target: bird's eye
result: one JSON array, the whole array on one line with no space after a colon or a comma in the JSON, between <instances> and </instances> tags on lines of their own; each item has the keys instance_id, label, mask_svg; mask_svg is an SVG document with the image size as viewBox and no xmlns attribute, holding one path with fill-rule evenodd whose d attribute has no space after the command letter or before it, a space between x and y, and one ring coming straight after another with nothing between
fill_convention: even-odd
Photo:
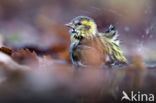
<instances>
[{"instance_id":1,"label":"bird's eye","mask_svg":"<svg viewBox=\"0 0 156 103\"><path fill-rule=\"evenodd\" d=\"M78 22L80 23L75 24L78 25L82 25L82 23Z\"/></svg>"}]
</instances>

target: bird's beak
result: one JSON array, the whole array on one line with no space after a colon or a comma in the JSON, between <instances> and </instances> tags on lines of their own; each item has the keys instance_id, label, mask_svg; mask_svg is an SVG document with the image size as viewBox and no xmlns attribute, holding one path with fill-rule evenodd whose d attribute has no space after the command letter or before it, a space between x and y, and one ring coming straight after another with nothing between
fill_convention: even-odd
<instances>
[{"instance_id":1,"label":"bird's beak","mask_svg":"<svg viewBox=\"0 0 156 103\"><path fill-rule=\"evenodd\" d=\"M65 26L72 28L74 28L74 24L70 22L70 23L65 24Z\"/></svg>"}]
</instances>

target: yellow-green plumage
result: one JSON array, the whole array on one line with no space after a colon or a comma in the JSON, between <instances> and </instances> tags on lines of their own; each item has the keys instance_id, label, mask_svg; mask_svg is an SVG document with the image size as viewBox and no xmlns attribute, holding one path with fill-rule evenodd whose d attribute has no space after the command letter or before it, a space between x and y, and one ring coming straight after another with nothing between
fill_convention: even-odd
<instances>
[{"instance_id":1,"label":"yellow-green plumage","mask_svg":"<svg viewBox=\"0 0 156 103\"><path fill-rule=\"evenodd\" d=\"M102 41L103 45L107 45L104 47L107 48L106 50L109 55L113 57L110 57L115 61L126 62L127 62L127 61L124 55L123 54L123 53L120 47L118 47L120 46L114 43L109 41L111 40L107 39L109 38L103 37L99 37L102 39L98 39Z\"/></svg>"},{"instance_id":2,"label":"yellow-green plumage","mask_svg":"<svg viewBox=\"0 0 156 103\"><path fill-rule=\"evenodd\" d=\"M75 18L67 25L71 27L70 32L71 36L71 40L70 53L72 62L74 65L81 66L93 64L98 64L98 65L102 64L112 66L110 65L126 64L127 62L127 61L120 48L119 41L117 38L118 35L114 27L112 26L110 26L108 30L106 32L102 33L100 33L98 32L96 24L93 19L90 18L85 16L80 16ZM91 59L95 59L94 63L93 61L92 61L88 63ZM89 56L86 55L90 54L89 55Z\"/></svg>"}]
</instances>

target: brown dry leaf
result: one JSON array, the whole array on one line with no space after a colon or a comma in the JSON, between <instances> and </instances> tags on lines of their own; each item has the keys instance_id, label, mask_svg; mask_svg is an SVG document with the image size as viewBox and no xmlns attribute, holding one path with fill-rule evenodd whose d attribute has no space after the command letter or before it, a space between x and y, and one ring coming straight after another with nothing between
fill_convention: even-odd
<instances>
[{"instance_id":1,"label":"brown dry leaf","mask_svg":"<svg viewBox=\"0 0 156 103\"><path fill-rule=\"evenodd\" d=\"M67 60L65 61L70 62L69 49L64 50L66 51L61 52L58 54L58 58L60 59Z\"/></svg>"},{"instance_id":2,"label":"brown dry leaf","mask_svg":"<svg viewBox=\"0 0 156 103\"><path fill-rule=\"evenodd\" d=\"M20 70L18 69L23 70L28 70L28 67L23 65L21 65L16 62L9 56L1 52L0 53L0 58L1 56L0 61L0 66L5 68L7 70Z\"/></svg>"},{"instance_id":3,"label":"brown dry leaf","mask_svg":"<svg viewBox=\"0 0 156 103\"><path fill-rule=\"evenodd\" d=\"M61 44L55 44L57 45L53 45L50 49L52 50L50 51L57 52L61 52L65 50L66 48L66 46Z\"/></svg>"},{"instance_id":4,"label":"brown dry leaf","mask_svg":"<svg viewBox=\"0 0 156 103\"><path fill-rule=\"evenodd\" d=\"M29 51L31 50L25 49L27 50L22 49L18 50L17 52L15 52L11 55L13 59L14 60L20 64L25 65L33 66L37 66L39 64L39 60L36 53L34 52Z\"/></svg>"},{"instance_id":5,"label":"brown dry leaf","mask_svg":"<svg viewBox=\"0 0 156 103\"><path fill-rule=\"evenodd\" d=\"M56 45L52 45L50 48L50 52L51 50L52 52L53 53L55 58L63 60L66 60L68 63L70 61L69 52L69 47L66 46L68 45L62 44L54 44Z\"/></svg>"},{"instance_id":6,"label":"brown dry leaf","mask_svg":"<svg viewBox=\"0 0 156 103\"><path fill-rule=\"evenodd\" d=\"M13 55L11 54L15 52L15 51L9 48L5 47L1 47L0 50L2 52L9 55Z\"/></svg>"},{"instance_id":7,"label":"brown dry leaf","mask_svg":"<svg viewBox=\"0 0 156 103\"><path fill-rule=\"evenodd\" d=\"M53 60L51 56L47 55L48 56L43 56L43 60L45 61L49 61Z\"/></svg>"}]
</instances>

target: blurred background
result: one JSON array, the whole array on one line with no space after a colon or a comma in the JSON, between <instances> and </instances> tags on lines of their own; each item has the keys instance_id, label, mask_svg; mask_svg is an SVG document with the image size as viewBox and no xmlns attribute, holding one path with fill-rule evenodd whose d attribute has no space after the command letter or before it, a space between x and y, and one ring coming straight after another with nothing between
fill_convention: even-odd
<instances>
[{"instance_id":1,"label":"blurred background","mask_svg":"<svg viewBox=\"0 0 156 103\"><path fill-rule=\"evenodd\" d=\"M50 100L55 103L86 103L85 100L89 103L99 103L99 101L107 103L115 103L117 99L121 103L122 91L125 90L129 94L132 90L141 91L141 93L156 93L155 87L156 83L154 82L156 78L154 66L144 65L144 61L147 63L156 64L156 21L156 0L0 0L0 47L4 46L17 52L8 51L13 55L7 55L1 52L0 53L0 102L5 103L13 103L12 101L17 103L26 102L33 102L42 103ZM68 22L73 18L82 15L91 17L96 21L99 32L103 32L108 28L110 24L115 25L119 33L119 38L121 41L121 46L126 56L130 58L134 55L139 54L141 56L135 56L133 59L133 64L126 67L128 69L113 69L89 68L77 70L70 65L67 65L70 63L69 54L70 36L68 32L68 28L63 25ZM20 48L26 48L30 50L17 50ZM148 73L146 68L154 68L152 69L148 69ZM36 54L31 52L35 50ZM141 58L141 57L143 57L143 62Z\"/></svg>"},{"instance_id":2,"label":"blurred background","mask_svg":"<svg viewBox=\"0 0 156 103\"><path fill-rule=\"evenodd\" d=\"M99 31L105 31L109 26L111 24L115 25L118 30L120 35L119 37L122 42L122 47L126 55L130 55L136 53L140 54L147 60L154 60L156 57L152 55L156 51L156 47L154 46L156 38L156 17L155 19L156 13L155 11L156 7L156 1L154 0L122 0L79 0L0 0L0 33L4 39L4 44L9 47L16 49L17 48L28 48L34 50L39 54L43 55L44 54L52 55L52 57L59 59L68 59L68 49L70 41L69 37L68 28L63 25L68 22L73 18L80 15L90 16L95 20L98 26Z\"/></svg>"}]
</instances>

